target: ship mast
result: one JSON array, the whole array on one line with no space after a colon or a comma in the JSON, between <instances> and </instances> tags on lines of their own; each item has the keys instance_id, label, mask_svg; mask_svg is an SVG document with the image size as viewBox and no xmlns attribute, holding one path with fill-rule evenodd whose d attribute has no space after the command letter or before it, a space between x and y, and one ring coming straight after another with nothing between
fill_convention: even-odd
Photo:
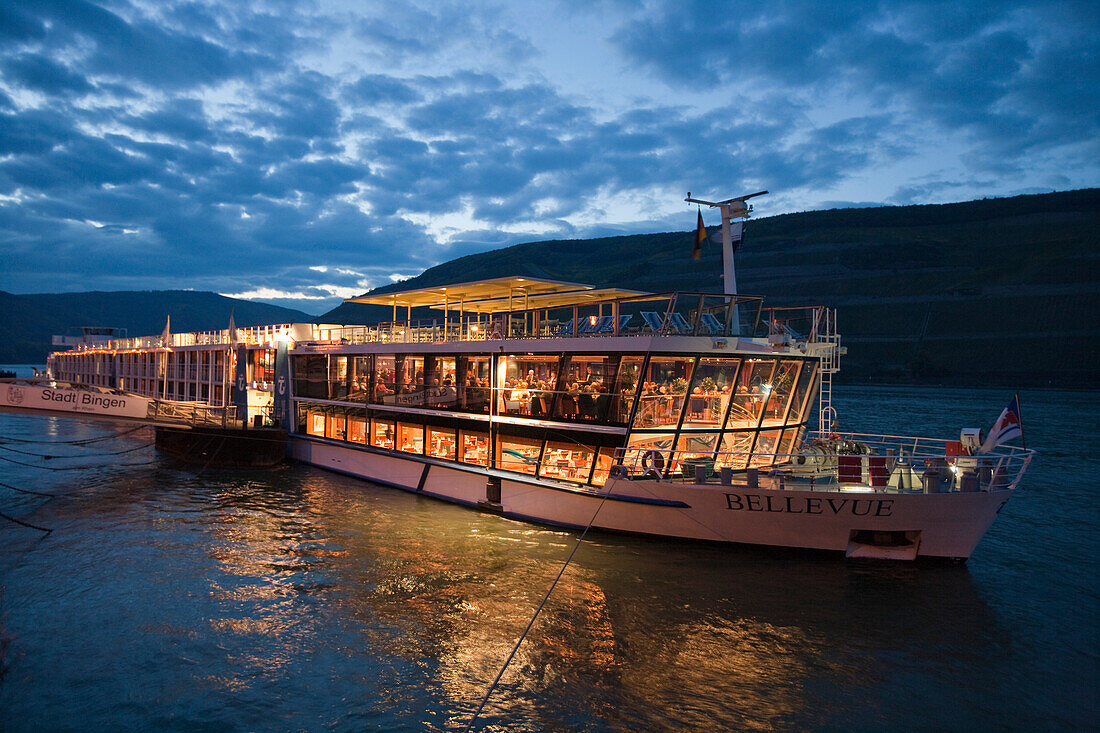
<instances>
[{"instance_id":1,"label":"ship mast","mask_svg":"<svg viewBox=\"0 0 1100 733\"><path fill-rule=\"evenodd\" d=\"M741 242L744 219L750 216L753 210L752 205L746 205L746 200L756 196L767 194L766 190L716 202L692 198L689 191L685 202L703 204L720 209L722 220L723 289L725 294L737 295L737 288L734 264L734 241Z\"/></svg>"}]
</instances>

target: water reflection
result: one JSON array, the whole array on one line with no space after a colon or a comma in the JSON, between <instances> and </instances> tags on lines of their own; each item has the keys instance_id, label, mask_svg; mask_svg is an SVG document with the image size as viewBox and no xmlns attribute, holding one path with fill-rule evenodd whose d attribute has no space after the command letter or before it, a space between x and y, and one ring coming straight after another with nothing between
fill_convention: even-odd
<instances>
[{"instance_id":1,"label":"water reflection","mask_svg":"<svg viewBox=\"0 0 1100 733\"><path fill-rule=\"evenodd\" d=\"M146 468L107 467L53 479L19 467L4 482L62 493L51 501L4 495L0 509L57 529L45 543L9 528L0 540L1 624L13 641L6 674L0 678L0 727L11 730L70 728L75 714L88 728L217 729L436 730L463 729L570 551L576 534L527 525L299 466L264 473L190 472L163 465ZM1072 508L1087 506L1088 487L1049 482L1014 499L969 568L849 563L815 555L589 535L478 721L480 728L495 730L779 729L983 728L1060 721L1070 727L1090 717L1089 604L1072 601L1073 576L1058 572L1059 559L1074 548L1067 531L1094 526ZM102 435L102 427L64 421L39 428L47 438ZM1064 639L1083 638L1079 655L1068 660ZM1034 537L1056 549L1053 554L1023 547ZM893 398L900 406L929 396L906 392ZM1043 503L1056 490L1073 501ZM21 431L36 430L28 418L16 418ZM1095 562L1078 551L1083 574ZM994 416L1004 400L990 398Z\"/></svg>"}]
</instances>

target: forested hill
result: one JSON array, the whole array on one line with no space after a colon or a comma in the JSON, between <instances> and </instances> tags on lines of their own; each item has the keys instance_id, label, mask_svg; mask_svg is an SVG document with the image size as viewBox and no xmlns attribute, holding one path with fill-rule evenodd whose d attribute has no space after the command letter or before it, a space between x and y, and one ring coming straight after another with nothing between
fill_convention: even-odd
<instances>
[{"instance_id":1,"label":"forested hill","mask_svg":"<svg viewBox=\"0 0 1100 733\"><path fill-rule=\"evenodd\" d=\"M229 298L210 292L180 291L150 291L96 292L18 295L0 291L0 363L45 363L52 335L71 333L75 327L95 325L126 328L129 336L137 336L161 333L170 314L172 332L211 330L227 328L231 311L236 325L242 326L311 321L314 317L299 311L251 301Z\"/></svg>"},{"instance_id":2,"label":"forested hill","mask_svg":"<svg viewBox=\"0 0 1100 733\"><path fill-rule=\"evenodd\" d=\"M1091 339L1100 332L1098 257L1100 253L1100 189L981 200L957 204L827 210L749 220L737 263L739 292L764 295L771 305L822 304L838 307L840 329L850 352L842 367L842 381L879 380L1043 386L1100 386L1100 372L1092 362ZM708 244L700 261L690 260L692 232L669 233L527 243L457 259L429 269L417 277L374 292L456 283L510 274L647 290L721 291L719 246ZM339 323L370 322L389 316L387 310L346 303L318 320Z\"/></svg>"}]
</instances>

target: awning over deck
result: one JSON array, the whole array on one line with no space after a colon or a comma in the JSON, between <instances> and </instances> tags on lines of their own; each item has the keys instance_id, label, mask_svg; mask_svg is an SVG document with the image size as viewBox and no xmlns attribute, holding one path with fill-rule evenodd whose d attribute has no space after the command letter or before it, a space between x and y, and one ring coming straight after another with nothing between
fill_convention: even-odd
<instances>
[{"instance_id":1,"label":"awning over deck","mask_svg":"<svg viewBox=\"0 0 1100 733\"><path fill-rule=\"evenodd\" d=\"M345 300L349 302L407 308L423 307L481 313L494 313L521 310L553 308L568 305L590 303L644 295L642 291L608 288L598 289L586 284L512 276L486 280L386 293L370 294Z\"/></svg>"}]
</instances>

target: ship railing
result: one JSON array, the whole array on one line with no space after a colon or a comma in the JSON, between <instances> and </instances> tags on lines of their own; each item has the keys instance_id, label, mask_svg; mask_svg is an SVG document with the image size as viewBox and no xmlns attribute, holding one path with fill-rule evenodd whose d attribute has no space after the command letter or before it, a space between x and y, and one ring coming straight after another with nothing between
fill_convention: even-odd
<instances>
[{"instance_id":1,"label":"ship railing","mask_svg":"<svg viewBox=\"0 0 1100 733\"><path fill-rule=\"evenodd\" d=\"M899 493L941 493L1012 490L1016 489L1035 452L1021 447L1001 445L984 452L967 453L957 441L901 436L832 433L828 435L811 435L799 452L673 450L657 445L639 445L616 449L614 474L627 479L654 479L682 483L708 483L797 490L872 491Z\"/></svg>"},{"instance_id":2,"label":"ship railing","mask_svg":"<svg viewBox=\"0 0 1100 733\"><path fill-rule=\"evenodd\" d=\"M475 314L468 313L380 323L370 326L313 326L312 338L317 343L359 344L375 342L424 343L518 339L578 338L617 336L687 336L765 338L772 332L761 321L762 299L755 296L735 296L706 293L668 292L526 310L519 307L511 311ZM791 323L783 333L796 334L795 327L811 334L815 308L772 309L769 322L775 328Z\"/></svg>"},{"instance_id":3,"label":"ship railing","mask_svg":"<svg viewBox=\"0 0 1100 733\"><path fill-rule=\"evenodd\" d=\"M214 406L202 402L179 401L153 398L151 402L147 418L155 422L167 422L184 424L194 426L224 426L233 425L237 422L236 405Z\"/></svg>"}]
</instances>

